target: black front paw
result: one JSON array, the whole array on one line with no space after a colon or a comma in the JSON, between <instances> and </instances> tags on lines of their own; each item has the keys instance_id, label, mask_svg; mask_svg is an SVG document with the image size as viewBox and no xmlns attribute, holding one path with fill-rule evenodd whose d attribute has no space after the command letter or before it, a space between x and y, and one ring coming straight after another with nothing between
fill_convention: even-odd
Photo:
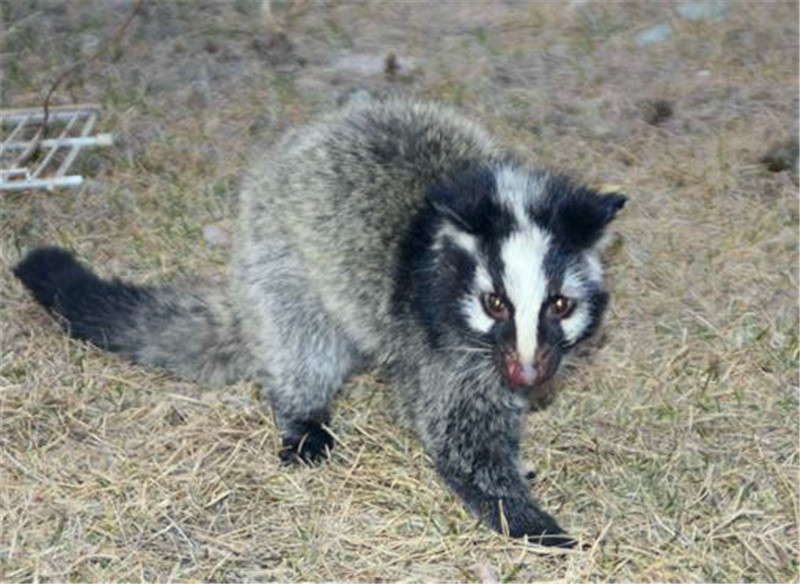
<instances>
[{"instance_id":1,"label":"black front paw","mask_svg":"<svg viewBox=\"0 0 800 584\"><path fill-rule=\"evenodd\" d=\"M290 429L283 435L282 447L279 453L281 460L286 463L303 462L313 464L328 458L334 444L333 436L317 421L303 421L292 423Z\"/></svg>"},{"instance_id":2,"label":"black front paw","mask_svg":"<svg viewBox=\"0 0 800 584\"><path fill-rule=\"evenodd\" d=\"M528 501L515 504L508 500L503 500L503 505L496 504L487 516L491 526L498 531L503 532L508 531L508 535L515 538L527 537L530 543L551 547L572 548L577 545L576 540L567 534L552 517Z\"/></svg>"}]
</instances>

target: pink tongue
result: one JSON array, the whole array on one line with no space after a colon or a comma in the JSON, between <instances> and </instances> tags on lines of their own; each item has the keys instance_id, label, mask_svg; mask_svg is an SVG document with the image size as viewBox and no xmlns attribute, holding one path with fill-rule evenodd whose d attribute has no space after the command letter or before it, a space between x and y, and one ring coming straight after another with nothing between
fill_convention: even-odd
<instances>
[{"instance_id":1,"label":"pink tongue","mask_svg":"<svg viewBox=\"0 0 800 584\"><path fill-rule=\"evenodd\" d=\"M537 373L536 368L532 365L523 365L518 361L514 361L508 364L508 375L510 383L517 386L530 386L534 384L537 378Z\"/></svg>"}]
</instances>

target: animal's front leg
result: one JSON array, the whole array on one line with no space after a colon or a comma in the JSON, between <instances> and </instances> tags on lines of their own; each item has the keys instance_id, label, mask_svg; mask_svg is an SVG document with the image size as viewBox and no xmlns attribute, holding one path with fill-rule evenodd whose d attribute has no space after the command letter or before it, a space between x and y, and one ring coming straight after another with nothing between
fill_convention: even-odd
<instances>
[{"instance_id":1,"label":"animal's front leg","mask_svg":"<svg viewBox=\"0 0 800 584\"><path fill-rule=\"evenodd\" d=\"M527 536L531 542L550 546L573 547L576 541L568 536L552 517L538 507L533 500L519 468L518 453L520 425L523 414L522 408L502 396L484 392L472 392L467 385L454 390L450 387L450 398L439 402L438 407L430 407L424 416L423 440L441 475L472 512L478 515L494 529L514 537ZM495 389L507 391L504 387Z\"/></svg>"}]
</instances>

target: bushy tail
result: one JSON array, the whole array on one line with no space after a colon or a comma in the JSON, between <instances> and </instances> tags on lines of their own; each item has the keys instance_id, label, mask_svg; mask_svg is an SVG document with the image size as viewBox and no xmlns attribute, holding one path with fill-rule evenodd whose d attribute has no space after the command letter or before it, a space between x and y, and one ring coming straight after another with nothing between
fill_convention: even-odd
<instances>
[{"instance_id":1,"label":"bushy tail","mask_svg":"<svg viewBox=\"0 0 800 584\"><path fill-rule=\"evenodd\" d=\"M72 337L88 341L101 348L121 354L135 362L165 369L184 377L211 383L229 383L249 376L253 359L242 337L241 324L231 301L222 291L209 286L205 289L177 289L165 287L140 287L117 280L103 280L77 262L71 253L55 247L35 249L14 268L14 273L31 292L36 300L54 316Z\"/></svg>"}]
</instances>

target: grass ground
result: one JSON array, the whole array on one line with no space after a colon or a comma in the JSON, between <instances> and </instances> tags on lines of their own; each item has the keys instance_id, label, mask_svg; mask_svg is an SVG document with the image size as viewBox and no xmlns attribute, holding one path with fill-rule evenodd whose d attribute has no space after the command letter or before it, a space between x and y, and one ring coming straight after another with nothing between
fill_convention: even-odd
<instances>
[{"instance_id":1,"label":"grass ground","mask_svg":"<svg viewBox=\"0 0 800 584\"><path fill-rule=\"evenodd\" d=\"M82 190L1 195L0 220L2 355L0 359L0 581L234 580L331 581L798 581L798 205L797 196L798 14L797 3L734 3L716 20L684 19L675 4L274 2L272 27L263 23L257 1L228 3L149 3L121 45L106 52L57 93L55 103L94 102L103 106L102 130L116 133L118 146L83 157L80 169L92 179ZM275 455L279 442L271 417L252 399L253 387L206 388L147 371L64 337L12 278L8 268L31 246L45 242L69 247L101 271L148 283L186 276L220 277L229 249L205 243L203 227L233 232L239 176L253 147L335 105L357 87L374 93L397 92L454 103L537 164L568 170L594 185L615 185L631 198L616 226L621 238L608 256L612 304L603 334L563 377L553 406L530 416L523 460L537 473L533 492L589 549L557 555L495 534L473 520L437 478L416 439L391 422L379 381L367 374L350 381L336 404L333 428L340 442L329 465L284 470ZM2 107L35 106L56 75L90 50L127 15L129 3L10 2L1 5ZM638 47L635 35L660 24L670 25L670 39ZM387 78L380 65L389 50L395 51L401 69Z\"/></svg>"}]
</instances>

